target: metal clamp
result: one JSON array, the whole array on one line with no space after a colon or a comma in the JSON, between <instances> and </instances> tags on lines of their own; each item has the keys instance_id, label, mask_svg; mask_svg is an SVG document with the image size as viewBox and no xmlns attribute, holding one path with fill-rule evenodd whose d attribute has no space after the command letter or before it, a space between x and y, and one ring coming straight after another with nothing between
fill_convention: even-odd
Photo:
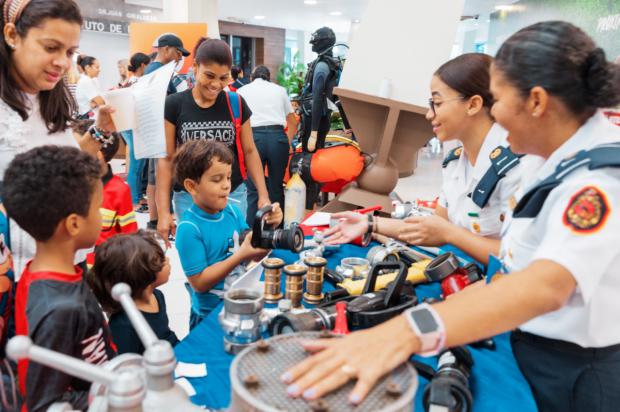
<instances>
[{"instance_id":1,"label":"metal clamp","mask_svg":"<svg viewBox=\"0 0 620 412\"><path fill-rule=\"evenodd\" d=\"M249 345L259 340L262 332L266 326L262 316L263 302L263 298L261 293L254 290L246 289L234 289L225 293L224 298L224 310L219 313L218 320L224 332L224 349L229 353L236 354Z\"/></svg>"},{"instance_id":2,"label":"metal clamp","mask_svg":"<svg viewBox=\"0 0 620 412\"><path fill-rule=\"evenodd\" d=\"M367 259L363 258L355 257L349 257L341 260L341 264L336 267L336 272L346 278L359 279L366 278L370 267L370 263Z\"/></svg>"}]
</instances>

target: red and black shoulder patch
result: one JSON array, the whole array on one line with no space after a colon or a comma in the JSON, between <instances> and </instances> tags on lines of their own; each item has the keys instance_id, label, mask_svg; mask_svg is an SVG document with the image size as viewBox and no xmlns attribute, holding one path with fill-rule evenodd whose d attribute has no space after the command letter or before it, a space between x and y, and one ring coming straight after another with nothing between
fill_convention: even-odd
<instances>
[{"instance_id":1,"label":"red and black shoulder patch","mask_svg":"<svg viewBox=\"0 0 620 412\"><path fill-rule=\"evenodd\" d=\"M582 189L572 197L565 211L563 218L563 223L573 231L578 233L585 234L592 233L602 228L605 224L610 211L609 205L605 194L599 189L593 186L589 186Z\"/></svg>"}]
</instances>

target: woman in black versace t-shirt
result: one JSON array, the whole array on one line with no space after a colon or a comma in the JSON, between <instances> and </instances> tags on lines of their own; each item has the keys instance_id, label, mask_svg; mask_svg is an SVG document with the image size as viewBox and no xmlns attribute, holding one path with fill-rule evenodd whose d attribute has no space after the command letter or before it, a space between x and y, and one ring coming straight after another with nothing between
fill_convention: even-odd
<instances>
[{"instance_id":1,"label":"woman in black versace t-shirt","mask_svg":"<svg viewBox=\"0 0 620 412\"><path fill-rule=\"evenodd\" d=\"M249 119L252 113L241 96L236 96L240 100L241 112L241 125L238 136L233 112L230 107L236 103L233 98L228 103L227 92L223 90L229 83L232 58L229 46L219 39L211 39L202 43L196 51L194 70L196 77L195 88L171 95L166 99L165 112L165 126L167 149L167 158L158 160L157 173L158 232L166 239L175 228L174 220L170 210L170 191L174 189L173 203L178 220L192 203L190 195L179 185L172 185L172 158L178 147L191 140L214 140L224 143L235 153L235 161L232 171L232 187L230 199L244 214L247 207L246 193L242 168L244 164L248 176L255 185L259 193L258 204L259 208L270 202L265 182L262 164L254 143ZM243 164L238 159L244 159Z\"/></svg>"}]
</instances>

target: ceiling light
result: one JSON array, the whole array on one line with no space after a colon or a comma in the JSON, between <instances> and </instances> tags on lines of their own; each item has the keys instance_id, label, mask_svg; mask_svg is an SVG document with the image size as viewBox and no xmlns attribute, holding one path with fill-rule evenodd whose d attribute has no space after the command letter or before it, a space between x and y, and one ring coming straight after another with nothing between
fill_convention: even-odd
<instances>
[{"instance_id":1,"label":"ceiling light","mask_svg":"<svg viewBox=\"0 0 620 412\"><path fill-rule=\"evenodd\" d=\"M258 16L254 16L254 19L258 20L262 20L265 19L265 16L261 15L256 15Z\"/></svg>"},{"instance_id":2,"label":"ceiling light","mask_svg":"<svg viewBox=\"0 0 620 412\"><path fill-rule=\"evenodd\" d=\"M304 4L309 5L315 5L317 4L317 0L304 0Z\"/></svg>"},{"instance_id":3,"label":"ceiling light","mask_svg":"<svg viewBox=\"0 0 620 412\"><path fill-rule=\"evenodd\" d=\"M333 11L329 13L332 16L338 16L342 15L342 12L338 11Z\"/></svg>"},{"instance_id":4,"label":"ceiling light","mask_svg":"<svg viewBox=\"0 0 620 412\"><path fill-rule=\"evenodd\" d=\"M356 24L360 23L360 19L355 19L352 21L355 25Z\"/></svg>"},{"instance_id":5,"label":"ceiling light","mask_svg":"<svg viewBox=\"0 0 620 412\"><path fill-rule=\"evenodd\" d=\"M153 11L149 9L143 9L139 11L141 12L139 13L145 14L149 14Z\"/></svg>"},{"instance_id":6,"label":"ceiling light","mask_svg":"<svg viewBox=\"0 0 620 412\"><path fill-rule=\"evenodd\" d=\"M519 2L515 1L514 1L510 4L503 4L497 5L495 6L495 10L507 12L511 12L522 11L524 10L524 6L517 4Z\"/></svg>"}]
</instances>

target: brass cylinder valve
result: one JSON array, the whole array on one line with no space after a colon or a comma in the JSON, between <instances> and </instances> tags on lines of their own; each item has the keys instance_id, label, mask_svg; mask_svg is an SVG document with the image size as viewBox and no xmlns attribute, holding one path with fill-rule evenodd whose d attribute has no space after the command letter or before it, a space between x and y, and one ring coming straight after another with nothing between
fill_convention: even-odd
<instances>
[{"instance_id":1,"label":"brass cylinder valve","mask_svg":"<svg viewBox=\"0 0 620 412\"><path fill-rule=\"evenodd\" d=\"M268 258L263 261L262 265L264 269L264 301L270 303L275 303L284 297L281 288L281 273L285 263L281 258Z\"/></svg>"},{"instance_id":2,"label":"brass cylinder valve","mask_svg":"<svg viewBox=\"0 0 620 412\"><path fill-rule=\"evenodd\" d=\"M301 306L303 290L303 281L307 271L306 266L295 264L288 265L283 268L286 277L285 298L290 300L292 308L297 308Z\"/></svg>"},{"instance_id":3,"label":"brass cylinder valve","mask_svg":"<svg viewBox=\"0 0 620 412\"><path fill-rule=\"evenodd\" d=\"M310 256L305 259L304 263L308 268L306 279L306 286L303 298L306 303L312 304L316 304L320 303L324 296L322 291L323 287L324 272L327 261L325 258L321 257Z\"/></svg>"}]
</instances>

